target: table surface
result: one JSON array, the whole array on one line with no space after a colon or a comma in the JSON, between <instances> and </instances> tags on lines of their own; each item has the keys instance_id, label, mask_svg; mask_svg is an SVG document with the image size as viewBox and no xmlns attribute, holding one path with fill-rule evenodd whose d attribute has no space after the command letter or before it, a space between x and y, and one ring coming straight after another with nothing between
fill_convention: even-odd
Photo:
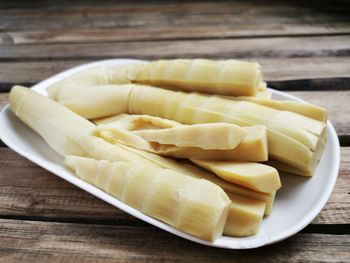
<instances>
[{"instance_id":1,"label":"table surface","mask_svg":"<svg viewBox=\"0 0 350 263\"><path fill-rule=\"evenodd\" d=\"M0 1L0 109L8 103L8 90L15 84L30 86L67 68L91 61L109 58L138 58L147 59L189 57L200 57L220 59L235 58L259 61L262 65L265 77L270 87L285 91L328 109L330 118L338 133L341 145L341 162L339 175L335 189L326 206L313 222L298 234L280 243L247 251L227 250L207 247L179 238L136 219L66 182L23 158L0 142L0 262L138 262L142 261L199 262L312 261L350 261L350 76L350 6L344 1L335 1L331 4L289 1L229 1L201 2L197 1L175 2L166 1L150 2L126 1L122 3L114 1L26 1Z\"/></svg>"}]
</instances>

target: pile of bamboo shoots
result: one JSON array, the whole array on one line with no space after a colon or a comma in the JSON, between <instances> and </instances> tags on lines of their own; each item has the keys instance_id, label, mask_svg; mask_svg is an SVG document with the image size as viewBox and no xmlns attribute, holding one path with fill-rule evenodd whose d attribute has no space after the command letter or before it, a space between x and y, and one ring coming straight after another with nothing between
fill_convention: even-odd
<instances>
[{"instance_id":1,"label":"pile of bamboo shoots","mask_svg":"<svg viewBox=\"0 0 350 263\"><path fill-rule=\"evenodd\" d=\"M76 176L148 215L164 222L184 232L204 240L213 241L223 234L229 236L248 236L258 233L263 218L271 213L276 192L281 186L279 171L306 176L312 176L322 155L327 140L326 125L327 114L325 109L313 105L296 102L273 100L264 82L259 64L235 60L216 61L201 59L174 59L119 66L97 67L75 74L48 87L49 98L42 96L27 88L16 86L10 92L10 106L15 115L40 135L59 154L64 157L64 164L75 172Z\"/></svg>"}]
</instances>

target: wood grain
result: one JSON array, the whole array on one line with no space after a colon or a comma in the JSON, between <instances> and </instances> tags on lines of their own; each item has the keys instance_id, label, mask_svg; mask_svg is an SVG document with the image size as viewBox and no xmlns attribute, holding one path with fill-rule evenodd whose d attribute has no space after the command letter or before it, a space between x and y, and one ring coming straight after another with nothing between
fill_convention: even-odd
<instances>
[{"instance_id":1,"label":"wood grain","mask_svg":"<svg viewBox=\"0 0 350 263\"><path fill-rule=\"evenodd\" d=\"M259 58L277 58L322 57L341 57L350 55L350 36L328 36L326 37L319 37L297 38L287 37L244 39L200 40L149 41L139 42L95 43L64 44L48 45L44 44L30 45L4 45L0 46L0 61L36 61L40 60L51 61L59 59L73 60L82 59L101 59L115 57L123 58L124 57L149 59L183 57L226 58L248 58L259 61Z\"/></svg>"},{"instance_id":2,"label":"wood grain","mask_svg":"<svg viewBox=\"0 0 350 263\"><path fill-rule=\"evenodd\" d=\"M343 56L345 57L315 57L311 59L309 58L286 58L282 59L272 58L262 58L257 61L261 64L264 77L265 80L269 82L274 82L279 81L289 83L285 81L308 80L317 80L321 81L325 79L338 78L350 78L350 57ZM328 90L337 89L337 87L328 86ZM303 89L303 87L299 87L299 89Z\"/></svg>"},{"instance_id":3,"label":"wood grain","mask_svg":"<svg viewBox=\"0 0 350 263\"><path fill-rule=\"evenodd\" d=\"M0 220L1 225L0 240L0 254L3 262L12 262L16 261L27 262L71 262L159 262L232 262L233 257L235 262L248 262L255 261L258 257L260 262L349 262L350 254L349 250L350 242L350 235L300 234L280 243L266 247L248 251L220 249L199 245L172 235L154 227L142 227L112 226L64 223L40 222L9 220Z\"/></svg>"},{"instance_id":4,"label":"wood grain","mask_svg":"<svg viewBox=\"0 0 350 263\"><path fill-rule=\"evenodd\" d=\"M45 218L56 221L81 222L95 222L113 224L140 224L140 221L111 206L70 184L23 158L8 148L0 148L0 166L2 170L0 178L0 217L4 217ZM326 206L320 214L314 221L313 224L350 224L350 202L348 190L350 187L350 148L346 147L342 149L342 158L340 172L337 184L335 188L332 196Z\"/></svg>"},{"instance_id":5,"label":"wood grain","mask_svg":"<svg viewBox=\"0 0 350 263\"><path fill-rule=\"evenodd\" d=\"M350 34L349 9L344 4L320 6L310 5L297 5L286 2L247 2L233 2L221 1L221 4L213 3L190 2L179 4L162 2L154 3L125 5L111 2L106 5L97 6L92 3L73 5L68 9L63 6L50 6L43 13L42 9L17 9L0 11L2 22L0 26L0 43L4 44L88 42L161 40L170 39L226 38L239 37L282 36L290 36L294 35L301 36L325 34ZM318 14L314 15L317 8Z\"/></svg>"},{"instance_id":6,"label":"wood grain","mask_svg":"<svg viewBox=\"0 0 350 263\"><path fill-rule=\"evenodd\" d=\"M4 45L21 44L39 44L48 43L52 44L63 43L116 42L142 41L153 40L199 39L228 38L263 37L290 36L310 36L327 34L332 35L344 35L350 34L350 25L346 23L336 23L329 25L319 25L307 26L297 25L279 26L274 24L266 25L260 28L257 24L234 26L230 25L231 23L219 26L217 25L204 25L202 24L190 27L182 25L177 25L170 28L160 23L161 26L157 25L149 28L139 27L106 28L98 29L85 28L79 29L53 29L22 31L8 31L4 33L0 33L0 44ZM194 17L196 22L208 18L204 15L203 18ZM48 24L45 22L37 22L45 25L56 25L55 22ZM24 25L33 25L28 22ZM105 20L100 23L107 23ZM219 19L224 19L220 15Z\"/></svg>"},{"instance_id":7,"label":"wood grain","mask_svg":"<svg viewBox=\"0 0 350 263\"><path fill-rule=\"evenodd\" d=\"M197 26L189 28L180 25L171 29L165 26L159 26L146 29L142 28L135 28L131 29L127 28L97 29L83 29L53 30L49 29L45 30L25 31L11 31L4 33L0 33L0 44L4 45L21 44L35 44L80 43L105 42L119 42L156 40L189 39L231 38L259 37L292 36L310 36L327 34L332 35L344 35L350 34L350 25L341 23L327 27L327 25L313 26L308 27L304 26L290 25L286 27L281 27L269 25L273 30L265 29L265 28L258 30L257 25L234 27L225 25L221 26Z\"/></svg>"}]
</instances>

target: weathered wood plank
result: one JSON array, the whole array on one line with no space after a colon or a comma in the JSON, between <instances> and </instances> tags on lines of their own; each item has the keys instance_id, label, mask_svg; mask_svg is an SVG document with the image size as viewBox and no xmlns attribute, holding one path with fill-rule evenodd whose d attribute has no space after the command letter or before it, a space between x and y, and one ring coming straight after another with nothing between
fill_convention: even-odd
<instances>
[{"instance_id":1,"label":"weathered wood plank","mask_svg":"<svg viewBox=\"0 0 350 263\"><path fill-rule=\"evenodd\" d=\"M350 35L348 36L338 36L295 38L290 37L243 39L201 40L148 41L140 42L97 43L66 44L46 45L45 44L31 45L4 45L0 46L0 61L29 61L65 59L69 60L86 59L100 59L114 57L126 57L152 59L163 58L186 57L227 58L248 58L259 61L259 58L285 58L308 57L341 57L350 55Z\"/></svg>"},{"instance_id":2,"label":"weathered wood plank","mask_svg":"<svg viewBox=\"0 0 350 263\"><path fill-rule=\"evenodd\" d=\"M53 30L49 29L45 30L25 31L9 31L5 33L0 33L0 45L19 44L38 44L77 43L132 41L159 40L186 39L230 38L261 37L269 36L273 37L278 36L300 36L329 35L350 34L350 25L339 23L328 26L300 26L290 25L282 28L272 25L267 25L268 28L260 28L255 25L248 26L244 25L239 28L226 25L220 26L204 26L186 27L180 26L173 28L166 27L138 28L128 29L130 28L110 29L83 29Z\"/></svg>"},{"instance_id":3,"label":"weathered wood plank","mask_svg":"<svg viewBox=\"0 0 350 263\"><path fill-rule=\"evenodd\" d=\"M105 222L123 224L140 224L140 221L109 205L57 177L23 158L8 148L0 148L0 165L1 169L0 182L0 217L3 216L11 217L16 216L24 216L44 218L51 218L58 221L66 220L70 221ZM318 217L314 220L313 224L350 224L350 200L348 197L348 190L350 187L350 148L346 147L342 149L342 157L340 173L337 183L331 198Z\"/></svg>"},{"instance_id":4,"label":"weathered wood plank","mask_svg":"<svg viewBox=\"0 0 350 263\"><path fill-rule=\"evenodd\" d=\"M26 62L4 63L0 63L0 92L9 92L11 88L15 85L20 85L30 87L35 84L39 82L65 70L81 64L87 63L89 61L72 61L74 62L66 61L53 62Z\"/></svg>"},{"instance_id":5,"label":"weathered wood plank","mask_svg":"<svg viewBox=\"0 0 350 263\"><path fill-rule=\"evenodd\" d=\"M312 79L321 81L326 78L328 79L335 78L350 78L350 57L315 57L313 58L285 58L281 59L271 58L261 58L257 61L261 64L265 81L271 82L291 80L291 81ZM331 90L333 87L329 87Z\"/></svg>"},{"instance_id":6,"label":"weathered wood plank","mask_svg":"<svg viewBox=\"0 0 350 263\"><path fill-rule=\"evenodd\" d=\"M313 79L317 80L337 78L350 78L350 57L316 57L311 59L309 58L260 58L257 60L262 66L264 77L267 81L271 82L293 80L291 81ZM36 83L62 71L75 66L89 62L89 60L74 60L72 61L60 61L30 62L22 62L0 63L0 83L3 87L5 83L11 84L20 83ZM330 86L329 90L338 88ZM246 56L246 60L253 60Z\"/></svg>"},{"instance_id":7,"label":"weathered wood plank","mask_svg":"<svg viewBox=\"0 0 350 263\"><path fill-rule=\"evenodd\" d=\"M132 3L128 5L112 2L106 5L97 6L93 3L68 4L70 8L66 10L65 5L45 7L45 13L40 7L36 9L28 9L0 10L2 21L0 25L0 43L5 44L43 43L86 42L109 41L121 41L166 39L201 38L213 38L271 36L279 36L327 34L341 34L350 33L349 10L345 4L329 5L297 5L286 2L236 2L221 1L221 3L205 3L197 2L176 4L164 2L141 4ZM315 16L315 7L319 9Z\"/></svg>"},{"instance_id":8,"label":"weathered wood plank","mask_svg":"<svg viewBox=\"0 0 350 263\"><path fill-rule=\"evenodd\" d=\"M277 244L249 251L229 250L206 247L180 238L153 227L141 227L111 226L80 224L20 221L14 220L0 220L1 224L0 241L0 256L4 262L22 261L27 262L116 262L171 262L232 262L232 258L237 262L250 262L258 260L262 262L348 262L350 255L349 249L350 243L350 235L304 234L299 234L289 239Z\"/></svg>"},{"instance_id":9,"label":"weathered wood plank","mask_svg":"<svg viewBox=\"0 0 350 263\"><path fill-rule=\"evenodd\" d=\"M65 70L73 67L79 65L89 62L88 60L77 60L75 61L57 61L35 62L18 62L4 63L0 63L0 81L1 85L4 89L5 85L11 86L14 84L25 83L29 83L34 84L56 74Z\"/></svg>"},{"instance_id":10,"label":"weathered wood plank","mask_svg":"<svg viewBox=\"0 0 350 263\"><path fill-rule=\"evenodd\" d=\"M350 99L350 91L320 91L316 92L305 91L301 92L287 92L304 99L310 103L324 107L328 110L330 120L335 127L338 135L343 136L350 136L350 124L348 120L350 119L350 106L348 102ZM0 109L8 103L8 97L7 93L0 93Z\"/></svg>"}]
</instances>

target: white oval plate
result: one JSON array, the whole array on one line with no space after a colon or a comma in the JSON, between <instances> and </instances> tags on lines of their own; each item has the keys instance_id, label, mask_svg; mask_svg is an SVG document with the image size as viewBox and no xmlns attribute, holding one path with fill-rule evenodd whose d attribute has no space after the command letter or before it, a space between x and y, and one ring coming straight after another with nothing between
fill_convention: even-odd
<instances>
[{"instance_id":1,"label":"white oval plate","mask_svg":"<svg viewBox=\"0 0 350 263\"><path fill-rule=\"evenodd\" d=\"M281 174L282 187L278 192L272 214L263 220L260 232L255 236L239 238L223 236L212 243L201 240L186 234L160 221L145 215L139 211L127 205L97 188L75 177L72 172L63 166L63 159L52 150L39 136L20 121L12 113L7 105L0 113L0 122L1 140L16 152L40 166L69 182L114 206L142 220L169 232L192 241L210 246L233 249L243 249L254 248L277 242L289 237L301 230L315 218L325 205L334 187L339 169L340 149L337 135L331 123L327 122L328 136L327 146L315 175L311 178ZM63 72L43 81L32 87L32 89L46 96L46 87L55 82L78 72L94 66L118 65L142 62L140 60L120 59L110 59L91 63L79 66ZM303 100L282 92L271 90L275 99L281 99L299 101Z\"/></svg>"}]
</instances>

